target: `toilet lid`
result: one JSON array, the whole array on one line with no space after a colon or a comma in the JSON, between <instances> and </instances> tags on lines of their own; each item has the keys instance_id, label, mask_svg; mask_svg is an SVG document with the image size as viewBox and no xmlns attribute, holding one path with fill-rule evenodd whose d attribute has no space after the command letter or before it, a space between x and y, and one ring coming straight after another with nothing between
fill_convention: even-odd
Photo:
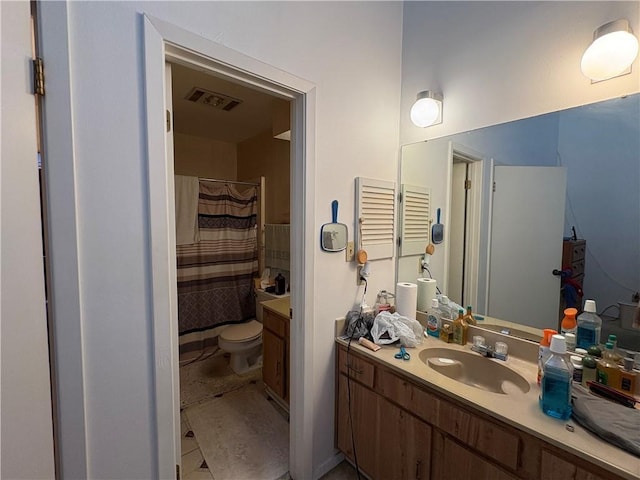
<instances>
[{"instance_id":1,"label":"toilet lid","mask_svg":"<svg viewBox=\"0 0 640 480\"><path fill-rule=\"evenodd\" d=\"M262 334L262 324L255 320L251 320L251 321L243 323L231 325L226 328L221 332L220 336L223 340L231 342L239 342L253 340Z\"/></svg>"}]
</instances>

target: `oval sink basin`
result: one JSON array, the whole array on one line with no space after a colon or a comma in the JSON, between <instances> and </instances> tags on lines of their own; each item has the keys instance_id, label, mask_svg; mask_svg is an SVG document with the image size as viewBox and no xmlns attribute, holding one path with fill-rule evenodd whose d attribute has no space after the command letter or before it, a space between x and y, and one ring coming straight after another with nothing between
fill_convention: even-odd
<instances>
[{"instance_id":1,"label":"oval sink basin","mask_svg":"<svg viewBox=\"0 0 640 480\"><path fill-rule=\"evenodd\" d=\"M530 384L523 376L496 361L483 357L474 352L463 351L444 348L428 348L419 353L420 360L433 370L454 380L479 389L499 394L526 393L530 390Z\"/></svg>"}]
</instances>

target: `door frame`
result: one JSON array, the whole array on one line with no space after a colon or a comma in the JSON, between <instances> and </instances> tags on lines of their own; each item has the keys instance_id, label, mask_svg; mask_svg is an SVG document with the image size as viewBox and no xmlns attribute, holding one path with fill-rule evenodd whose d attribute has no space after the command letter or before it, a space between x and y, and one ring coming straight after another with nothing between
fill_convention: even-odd
<instances>
[{"instance_id":1,"label":"door frame","mask_svg":"<svg viewBox=\"0 0 640 480\"><path fill-rule=\"evenodd\" d=\"M157 473L160 478L173 478L180 460L180 442L177 310L174 215L173 164L168 161L166 137L164 62L178 63L256 87L291 101L292 134L291 139L291 193L292 227L291 270L292 278L291 307L299 320L291 323L291 393L289 470L294 478L312 478L313 422L314 418L312 361L313 357L313 263L315 192L313 173L315 169L315 112L316 86L310 82L157 18L142 14L144 29L144 80L146 106L149 229L154 367Z\"/></svg>"},{"instance_id":2,"label":"door frame","mask_svg":"<svg viewBox=\"0 0 640 480\"><path fill-rule=\"evenodd\" d=\"M479 284L478 280L480 269L480 246L483 209L483 186L486 158L483 154L455 141L451 141L450 148L451 173L456 160L469 164L469 174L471 178L471 189L467 222L467 246L465 252L465 262L464 295L467 305L473 305L478 312ZM452 195L450 178L448 198L450 203ZM450 251L448 249L446 263L448 272Z\"/></svg>"}]
</instances>

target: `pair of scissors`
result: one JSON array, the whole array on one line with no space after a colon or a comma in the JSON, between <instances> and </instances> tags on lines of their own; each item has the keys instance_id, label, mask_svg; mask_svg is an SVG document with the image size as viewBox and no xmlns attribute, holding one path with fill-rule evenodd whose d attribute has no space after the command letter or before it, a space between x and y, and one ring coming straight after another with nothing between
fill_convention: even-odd
<instances>
[{"instance_id":1,"label":"pair of scissors","mask_svg":"<svg viewBox=\"0 0 640 480\"><path fill-rule=\"evenodd\" d=\"M400 351L394 355L394 358L399 359L401 359L407 361L410 359L410 354L405 350L404 346L400 346Z\"/></svg>"}]
</instances>

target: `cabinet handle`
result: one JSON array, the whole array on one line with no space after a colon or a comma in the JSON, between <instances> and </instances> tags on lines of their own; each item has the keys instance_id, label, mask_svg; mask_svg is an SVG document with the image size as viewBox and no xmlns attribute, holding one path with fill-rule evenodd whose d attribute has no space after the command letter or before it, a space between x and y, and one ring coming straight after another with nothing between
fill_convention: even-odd
<instances>
[{"instance_id":1,"label":"cabinet handle","mask_svg":"<svg viewBox=\"0 0 640 480\"><path fill-rule=\"evenodd\" d=\"M361 375L365 372L361 369L358 369L354 366L351 364L347 363L346 366L347 369L352 371L357 374Z\"/></svg>"},{"instance_id":2,"label":"cabinet handle","mask_svg":"<svg viewBox=\"0 0 640 480\"><path fill-rule=\"evenodd\" d=\"M416 465L416 472L415 476L416 480L420 480L421 478L421 470L422 462L421 460L417 460Z\"/></svg>"}]
</instances>

